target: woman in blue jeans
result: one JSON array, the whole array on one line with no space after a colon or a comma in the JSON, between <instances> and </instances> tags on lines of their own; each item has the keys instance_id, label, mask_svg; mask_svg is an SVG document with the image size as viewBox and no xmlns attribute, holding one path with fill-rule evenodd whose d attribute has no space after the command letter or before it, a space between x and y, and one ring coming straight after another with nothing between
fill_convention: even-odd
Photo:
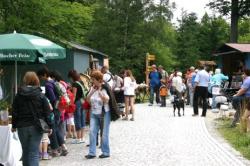
<instances>
[{"instance_id":1,"label":"woman in blue jeans","mask_svg":"<svg viewBox=\"0 0 250 166\"><path fill-rule=\"evenodd\" d=\"M39 86L40 86L39 80L35 72L27 72L23 79L25 87L20 88L15 98L13 103L12 124L12 132L18 131L18 134L22 147L23 154L22 157L23 166L39 166L39 147L43 133L39 125L39 119L44 119L48 124L51 128L51 121L50 116L51 112L47 98L42 94L42 91ZM50 129L50 134L52 131Z\"/></svg>"},{"instance_id":2,"label":"woman in blue jeans","mask_svg":"<svg viewBox=\"0 0 250 166\"><path fill-rule=\"evenodd\" d=\"M76 111L75 109L74 115L74 119L77 136L77 138L71 143L75 144L84 143L84 136L85 132L84 131L86 120L86 114L82 107L82 102L85 97L87 90L84 86L82 81L80 80L80 76L78 72L75 70L71 70L70 72L69 70L68 77L73 81L72 86L72 91L74 95L75 99Z\"/></svg>"},{"instance_id":3,"label":"woman in blue jeans","mask_svg":"<svg viewBox=\"0 0 250 166\"><path fill-rule=\"evenodd\" d=\"M102 89L103 79L103 74L99 71L94 71L91 75L91 79L93 83L93 85L86 99L90 102L91 106L90 125L90 132L89 136L90 142L89 151L88 155L84 156L88 159L91 159L96 157L96 148L97 134L102 124L103 127L101 142L101 148L102 154L98 157L101 158L106 158L110 157L109 138L109 133L110 121L111 115L110 117L109 99L110 99L105 89Z\"/></svg>"}]
</instances>

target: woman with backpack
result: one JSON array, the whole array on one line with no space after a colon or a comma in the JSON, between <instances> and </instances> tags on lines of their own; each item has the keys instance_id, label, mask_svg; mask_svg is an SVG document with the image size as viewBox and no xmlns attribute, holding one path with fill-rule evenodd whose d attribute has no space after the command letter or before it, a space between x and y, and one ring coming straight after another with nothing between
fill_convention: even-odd
<instances>
[{"instance_id":1,"label":"woman with backpack","mask_svg":"<svg viewBox=\"0 0 250 166\"><path fill-rule=\"evenodd\" d=\"M39 80L35 72L26 72L26 73L23 79L24 85L23 87L19 89L17 95L16 95L12 106L13 110L12 115L12 132L18 131L18 135L22 146L23 155L22 153L22 160L23 166L39 166L39 145L43 135L43 133L39 119L43 119L48 124L51 129L52 123L50 117L51 112L47 98L42 93ZM48 132L52 133L52 130L48 131Z\"/></svg>"},{"instance_id":2,"label":"woman with backpack","mask_svg":"<svg viewBox=\"0 0 250 166\"><path fill-rule=\"evenodd\" d=\"M123 90L124 88L125 104L125 114L126 114L123 120L128 120L128 116L131 110L132 118L129 120L134 121L134 110L135 94L135 90L137 87L136 81L132 74L131 70L126 70L124 76L125 74L124 81L124 85Z\"/></svg>"},{"instance_id":3,"label":"woman with backpack","mask_svg":"<svg viewBox=\"0 0 250 166\"><path fill-rule=\"evenodd\" d=\"M80 74L75 70L71 70L70 72L69 70L68 77L71 79L72 83L72 91L74 95L74 100L76 107L74 114L74 119L76 131L77 137L77 138L71 143L76 144L84 143L84 136L85 132L84 131L86 123L86 113L84 109L82 107L83 101L87 92L86 88L85 88L83 83L80 78Z\"/></svg>"},{"instance_id":4,"label":"woman with backpack","mask_svg":"<svg viewBox=\"0 0 250 166\"><path fill-rule=\"evenodd\" d=\"M91 106L90 125L89 138L90 140L89 151L88 155L84 156L88 159L92 159L96 157L96 148L97 134L102 124L103 128L101 142L101 148L102 154L98 157L101 158L106 158L110 157L109 138L109 130L111 117L110 113L110 109L109 102L110 98L107 91L103 86L104 83L103 78L103 74L99 71L94 71L91 75L91 79L93 83L93 85L87 97L87 99Z\"/></svg>"},{"instance_id":5,"label":"woman with backpack","mask_svg":"<svg viewBox=\"0 0 250 166\"><path fill-rule=\"evenodd\" d=\"M49 139L50 139L52 152L51 153L52 157L58 157L62 154L59 153L60 149L60 145L64 144L65 143L63 135L59 132L60 114L60 112L56 106L57 100L58 102L59 97L56 91L55 86L55 82L51 77L50 71L49 71L47 67L44 66L44 67L38 70L37 73L37 74L40 79L45 81L45 95L49 100L53 108L54 119L53 122L52 126L53 132L50 136Z\"/></svg>"},{"instance_id":6,"label":"woman with backpack","mask_svg":"<svg viewBox=\"0 0 250 166\"><path fill-rule=\"evenodd\" d=\"M66 133L65 128L66 124L65 119L66 110L65 107L61 106L62 105L60 101L63 97L66 103L64 104L68 105L70 104L70 100L68 95L67 92L67 86L68 86L66 82L64 82L60 74L56 71L53 71L50 73L51 77L55 82L54 81L56 91L59 97L59 99L56 104L56 108L60 111L60 120L58 126L58 135L61 135L62 138L65 138ZM58 145L61 147L61 156L66 156L68 153L67 146L66 148L65 141Z\"/></svg>"}]
</instances>

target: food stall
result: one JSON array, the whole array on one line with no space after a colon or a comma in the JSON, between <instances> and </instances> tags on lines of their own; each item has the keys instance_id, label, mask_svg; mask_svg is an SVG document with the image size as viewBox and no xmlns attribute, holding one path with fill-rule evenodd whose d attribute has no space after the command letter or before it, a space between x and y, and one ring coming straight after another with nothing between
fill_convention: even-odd
<instances>
[{"instance_id":1,"label":"food stall","mask_svg":"<svg viewBox=\"0 0 250 166\"><path fill-rule=\"evenodd\" d=\"M236 88L236 89L240 87L242 82L242 76L244 69L250 69L250 44L227 43L226 43L219 47L212 56L215 56L217 60L218 67L220 67L225 75L229 75L230 79L230 87L232 88Z\"/></svg>"}]
</instances>

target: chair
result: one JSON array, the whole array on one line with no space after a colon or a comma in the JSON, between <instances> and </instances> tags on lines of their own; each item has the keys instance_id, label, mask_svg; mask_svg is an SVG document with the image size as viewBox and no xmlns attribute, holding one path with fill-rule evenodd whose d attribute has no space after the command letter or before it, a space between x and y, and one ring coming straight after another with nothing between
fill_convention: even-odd
<instances>
[{"instance_id":1,"label":"chair","mask_svg":"<svg viewBox=\"0 0 250 166\"><path fill-rule=\"evenodd\" d=\"M226 111L230 110L229 109L229 103L227 102L227 98L224 96L217 96L215 99L216 102L219 109L219 112L218 117L225 117L226 115Z\"/></svg>"},{"instance_id":2,"label":"chair","mask_svg":"<svg viewBox=\"0 0 250 166\"><path fill-rule=\"evenodd\" d=\"M212 95L213 95L217 96L215 97L215 101L217 105L217 108L219 108L219 111L218 112L214 112L214 113L218 113L217 115L217 119L218 117L222 117L222 118L226 116L226 111L230 110L229 109L229 104L227 98L228 97L225 97L222 93L222 88L218 86L214 86L213 88L212 86ZM229 83L226 82L223 87L223 88L227 87Z\"/></svg>"}]
</instances>

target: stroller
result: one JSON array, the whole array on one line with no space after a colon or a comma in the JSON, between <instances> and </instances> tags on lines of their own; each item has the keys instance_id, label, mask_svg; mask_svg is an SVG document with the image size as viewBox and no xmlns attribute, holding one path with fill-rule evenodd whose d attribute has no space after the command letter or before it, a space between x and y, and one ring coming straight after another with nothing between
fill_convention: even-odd
<instances>
[{"instance_id":1,"label":"stroller","mask_svg":"<svg viewBox=\"0 0 250 166\"><path fill-rule=\"evenodd\" d=\"M120 115L124 116L125 115L124 112L125 105L124 102L124 92L121 90L117 91L114 91L114 93L117 104L118 107L120 112Z\"/></svg>"}]
</instances>

